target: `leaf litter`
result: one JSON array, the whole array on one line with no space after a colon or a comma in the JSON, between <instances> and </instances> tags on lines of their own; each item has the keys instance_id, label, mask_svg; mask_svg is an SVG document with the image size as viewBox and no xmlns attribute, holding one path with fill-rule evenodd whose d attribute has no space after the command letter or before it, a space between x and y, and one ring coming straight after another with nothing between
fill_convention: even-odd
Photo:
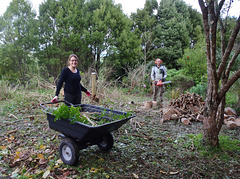
<instances>
[{"instance_id":1,"label":"leaf litter","mask_svg":"<svg viewBox=\"0 0 240 179\"><path fill-rule=\"evenodd\" d=\"M202 133L202 124L195 122L190 126L186 126L176 121L170 121L160 124L161 114L160 110L139 110L139 106L127 103L123 105L119 106L117 100L115 103L111 102L111 106L119 110L124 110L135 111L136 117L131 120L117 131L113 132L114 138L114 146L109 153L103 152L99 150L97 146L92 146L86 149L80 150L79 164L75 167L66 166L61 160L58 151L61 140L58 136L58 132L49 129L45 115L36 103L34 108L27 106L25 108L20 106L11 111L6 115L1 115L0 154L0 177L8 177L17 178L21 176L32 178L130 178L217 178L219 177L240 178L240 159L235 156L227 161L217 159L201 157L193 144L188 148L182 140L189 134L197 134ZM239 129L232 131L226 130L223 126L222 133L233 138L240 138ZM104 107L111 107L106 103Z\"/></svg>"}]
</instances>

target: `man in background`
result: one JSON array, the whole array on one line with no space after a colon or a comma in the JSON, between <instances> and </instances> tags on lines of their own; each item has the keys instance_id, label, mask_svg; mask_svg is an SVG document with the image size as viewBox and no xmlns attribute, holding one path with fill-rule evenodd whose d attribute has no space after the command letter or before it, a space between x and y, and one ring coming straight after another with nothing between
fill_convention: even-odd
<instances>
[{"instance_id":1,"label":"man in background","mask_svg":"<svg viewBox=\"0 0 240 179\"><path fill-rule=\"evenodd\" d=\"M153 82L153 101L157 101L157 97L162 107L163 98L163 94L165 90L164 89L164 85L161 85L161 82L164 82L167 76L167 68L163 65L162 64L162 60L160 59L156 59L155 64L156 62L156 65L152 67L151 76L151 78Z\"/></svg>"}]
</instances>

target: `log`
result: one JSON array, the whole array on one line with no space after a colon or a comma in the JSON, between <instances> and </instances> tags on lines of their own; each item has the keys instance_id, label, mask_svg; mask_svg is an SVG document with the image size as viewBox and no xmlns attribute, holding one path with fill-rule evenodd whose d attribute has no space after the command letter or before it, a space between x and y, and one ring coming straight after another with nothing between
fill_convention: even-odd
<instances>
[{"instance_id":1,"label":"log","mask_svg":"<svg viewBox=\"0 0 240 179\"><path fill-rule=\"evenodd\" d=\"M196 118L197 121L199 121L203 122L204 118L204 116L199 114L198 114Z\"/></svg>"},{"instance_id":2,"label":"log","mask_svg":"<svg viewBox=\"0 0 240 179\"><path fill-rule=\"evenodd\" d=\"M224 114L224 119L228 119L230 117L228 115Z\"/></svg>"},{"instance_id":3,"label":"log","mask_svg":"<svg viewBox=\"0 0 240 179\"><path fill-rule=\"evenodd\" d=\"M160 120L160 124L163 124L164 123L164 119L162 117Z\"/></svg>"},{"instance_id":4,"label":"log","mask_svg":"<svg viewBox=\"0 0 240 179\"><path fill-rule=\"evenodd\" d=\"M200 110L201 109L197 106L191 106L190 109L191 113L194 114L198 113Z\"/></svg>"},{"instance_id":5,"label":"log","mask_svg":"<svg viewBox=\"0 0 240 179\"><path fill-rule=\"evenodd\" d=\"M176 114L172 114L170 118L170 119L175 120L177 120L178 119L178 115Z\"/></svg>"},{"instance_id":6,"label":"log","mask_svg":"<svg viewBox=\"0 0 240 179\"><path fill-rule=\"evenodd\" d=\"M240 126L240 118L236 118L238 119L235 119L235 122L239 128Z\"/></svg>"},{"instance_id":7,"label":"log","mask_svg":"<svg viewBox=\"0 0 240 179\"><path fill-rule=\"evenodd\" d=\"M169 108L163 115L163 119L164 121L169 120L170 120L172 115L175 114L176 114L176 112L174 108Z\"/></svg>"},{"instance_id":8,"label":"log","mask_svg":"<svg viewBox=\"0 0 240 179\"><path fill-rule=\"evenodd\" d=\"M235 121L235 117L231 117L233 116L229 117L226 119L224 120L229 121Z\"/></svg>"},{"instance_id":9,"label":"log","mask_svg":"<svg viewBox=\"0 0 240 179\"><path fill-rule=\"evenodd\" d=\"M237 128L237 124L233 121L230 121L224 120L224 124L226 124L228 128L232 130L232 129L236 129Z\"/></svg>"},{"instance_id":10,"label":"log","mask_svg":"<svg viewBox=\"0 0 240 179\"><path fill-rule=\"evenodd\" d=\"M185 118L181 118L181 122L185 125L189 125L190 123L189 119Z\"/></svg>"},{"instance_id":11,"label":"log","mask_svg":"<svg viewBox=\"0 0 240 179\"><path fill-rule=\"evenodd\" d=\"M226 107L228 108L224 108L226 109L224 110L227 115L231 115L236 116L236 114L237 114L235 110L229 107Z\"/></svg>"}]
</instances>

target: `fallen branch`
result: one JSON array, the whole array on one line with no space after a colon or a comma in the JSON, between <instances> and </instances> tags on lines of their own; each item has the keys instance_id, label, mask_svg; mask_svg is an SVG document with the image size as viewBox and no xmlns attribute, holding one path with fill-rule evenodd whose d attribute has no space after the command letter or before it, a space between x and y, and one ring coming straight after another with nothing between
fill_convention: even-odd
<instances>
[{"instance_id":1,"label":"fallen branch","mask_svg":"<svg viewBox=\"0 0 240 179\"><path fill-rule=\"evenodd\" d=\"M14 133L18 131L18 129L14 129L14 130L9 131L4 134L4 135L8 135Z\"/></svg>"},{"instance_id":2,"label":"fallen branch","mask_svg":"<svg viewBox=\"0 0 240 179\"><path fill-rule=\"evenodd\" d=\"M9 117L12 117L18 120L18 118L14 115L9 113Z\"/></svg>"},{"instance_id":3,"label":"fallen branch","mask_svg":"<svg viewBox=\"0 0 240 179\"><path fill-rule=\"evenodd\" d=\"M29 116L24 116L24 118L28 118L37 117L45 117L45 115L31 115Z\"/></svg>"}]
</instances>

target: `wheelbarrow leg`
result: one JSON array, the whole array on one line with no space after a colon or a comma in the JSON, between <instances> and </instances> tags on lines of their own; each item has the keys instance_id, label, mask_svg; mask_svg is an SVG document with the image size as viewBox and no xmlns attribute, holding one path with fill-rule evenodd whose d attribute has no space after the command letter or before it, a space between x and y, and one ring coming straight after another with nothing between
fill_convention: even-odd
<instances>
[{"instance_id":1,"label":"wheelbarrow leg","mask_svg":"<svg viewBox=\"0 0 240 179\"><path fill-rule=\"evenodd\" d=\"M97 144L99 148L103 151L108 151L113 147L113 143L114 143L113 137L111 133L107 133L103 135L102 140L101 142Z\"/></svg>"},{"instance_id":2,"label":"wheelbarrow leg","mask_svg":"<svg viewBox=\"0 0 240 179\"><path fill-rule=\"evenodd\" d=\"M59 150L60 156L63 162L68 165L72 166L77 164L79 159L79 149L77 143L72 139L68 138L64 138L64 139L61 143L59 147Z\"/></svg>"}]
</instances>

